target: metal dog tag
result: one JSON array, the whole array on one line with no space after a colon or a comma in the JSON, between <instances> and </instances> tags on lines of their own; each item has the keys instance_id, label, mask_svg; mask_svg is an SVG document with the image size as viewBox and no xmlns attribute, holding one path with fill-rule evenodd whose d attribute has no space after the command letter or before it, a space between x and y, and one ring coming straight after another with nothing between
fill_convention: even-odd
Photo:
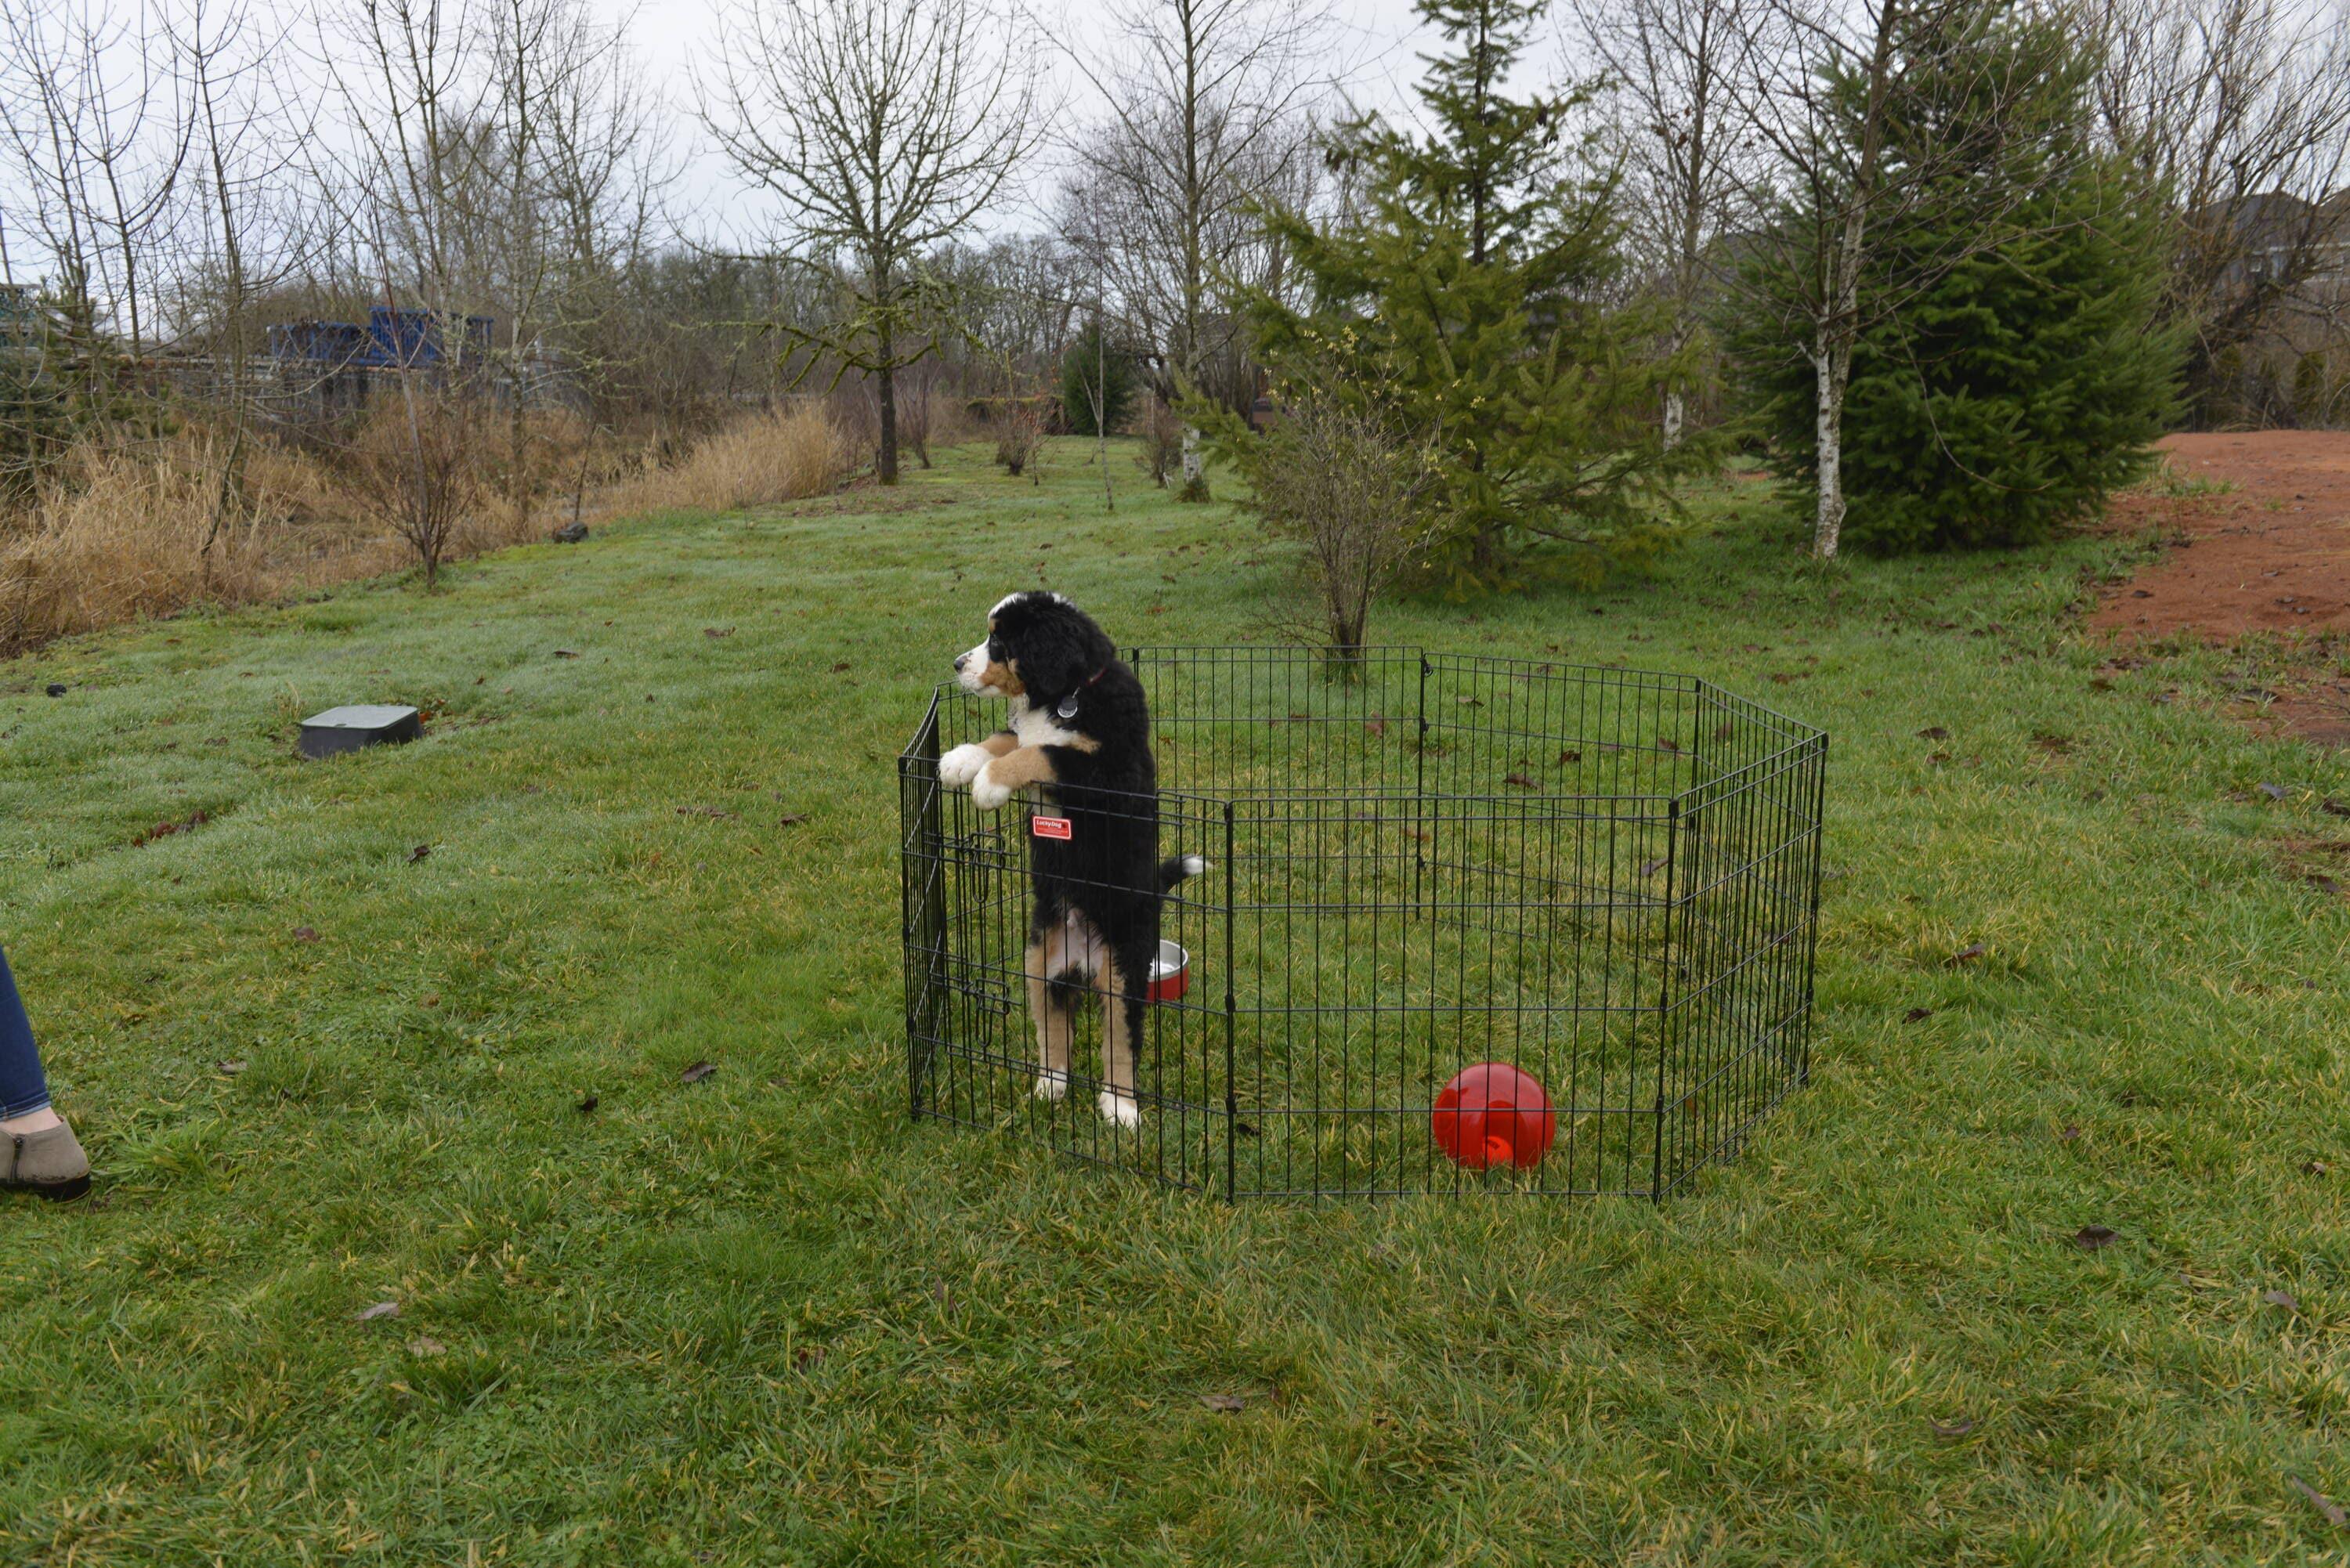
<instances>
[{"instance_id":1,"label":"metal dog tag","mask_svg":"<svg viewBox=\"0 0 2350 1568\"><path fill-rule=\"evenodd\" d=\"M1077 711L1078 701L1076 693L1073 691L1063 699L1056 706L1055 711L1059 718L1065 721L1072 720Z\"/></svg>"}]
</instances>

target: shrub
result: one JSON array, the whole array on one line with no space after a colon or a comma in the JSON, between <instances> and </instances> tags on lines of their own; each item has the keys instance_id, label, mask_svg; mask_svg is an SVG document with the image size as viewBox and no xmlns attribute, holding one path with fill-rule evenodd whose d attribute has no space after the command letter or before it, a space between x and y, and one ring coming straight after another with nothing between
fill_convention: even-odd
<instances>
[{"instance_id":1,"label":"shrub","mask_svg":"<svg viewBox=\"0 0 2350 1568\"><path fill-rule=\"evenodd\" d=\"M481 453L472 441L481 410L472 404L420 388L411 396L397 390L381 399L354 443L353 456L361 505L406 545L424 570L427 587L436 586L439 568L451 553L460 526L469 518L481 494Z\"/></svg>"},{"instance_id":2,"label":"shrub","mask_svg":"<svg viewBox=\"0 0 2350 1568\"><path fill-rule=\"evenodd\" d=\"M1295 402L1279 423L1265 434L1233 444L1235 460L1253 493L1243 505L1262 517L1272 534L1302 545L1304 575L1316 606L1314 635L1331 650L1359 649L1366 642L1371 604L1431 543L1437 531L1422 504L1436 472L1434 453L1424 444L1404 444L1378 413L1321 393L1309 393Z\"/></svg>"},{"instance_id":3,"label":"shrub","mask_svg":"<svg viewBox=\"0 0 2350 1568\"><path fill-rule=\"evenodd\" d=\"M1043 420L1032 400L1015 400L1004 402L994 415L995 462L1016 478L1028 472L1043 442Z\"/></svg>"},{"instance_id":4,"label":"shrub","mask_svg":"<svg viewBox=\"0 0 2350 1568\"><path fill-rule=\"evenodd\" d=\"M1182 427L1172 410L1154 396L1143 431L1143 448L1135 460L1159 488L1166 489L1170 476L1180 466L1182 443Z\"/></svg>"}]
</instances>

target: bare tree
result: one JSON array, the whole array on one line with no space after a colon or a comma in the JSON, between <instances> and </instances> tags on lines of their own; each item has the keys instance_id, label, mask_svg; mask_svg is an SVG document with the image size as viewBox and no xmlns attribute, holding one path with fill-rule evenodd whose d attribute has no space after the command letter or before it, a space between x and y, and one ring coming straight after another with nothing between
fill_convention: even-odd
<instances>
[{"instance_id":1,"label":"bare tree","mask_svg":"<svg viewBox=\"0 0 2350 1568\"><path fill-rule=\"evenodd\" d=\"M191 0L174 22L172 37L182 87L191 108L194 239L184 243L186 275L180 313L182 338L203 348L213 371L207 392L227 428L226 448L219 456L212 514L202 547L204 577L209 584L220 536L246 511L245 464L254 428L255 304L301 265L307 243L298 198L286 189L296 148L310 129L284 94L283 80L267 68L278 37L260 32L242 0Z\"/></svg>"},{"instance_id":2,"label":"bare tree","mask_svg":"<svg viewBox=\"0 0 2350 1568\"><path fill-rule=\"evenodd\" d=\"M1107 13L1115 33L1110 63L1078 62L1107 110L1107 123L1088 127L1069 147L1078 172L1064 200L1064 232L1114 284L1128 325L1160 350L1159 396L1201 386L1209 359L1230 345L1239 324L1221 307L1218 288L1263 240L1248 207L1309 170L1315 130L1309 112L1333 80L1328 51L1332 30L1327 11L1298 0L1112 0ZM1187 428L1182 462L1187 493L1204 491L1198 433Z\"/></svg>"},{"instance_id":3,"label":"bare tree","mask_svg":"<svg viewBox=\"0 0 2350 1568\"><path fill-rule=\"evenodd\" d=\"M176 216L174 203L195 120L172 66L170 42L157 16L142 7L120 17L108 9L9 0L0 9L0 111L20 192L58 273L83 369L94 387L104 383L101 324L121 334L132 360L144 357L154 321L153 257Z\"/></svg>"},{"instance_id":4,"label":"bare tree","mask_svg":"<svg viewBox=\"0 0 2350 1568\"><path fill-rule=\"evenodd\" d=\"M806 263L835 273L850 306L837 325L777 324L785 337L875 379L879 422L876 473L885 485L899 479L895 374L931 351L941 317L951 314L951 300L920 266L926 251L955 237L997 199L1040 134L1035 65L1011 45L1011 22L981 0L740 0L727 13L701 117L743 180L778 200L785 241Z\"/></svg>"},{"instance_id":5,"label":"bare tree","mask_svg":"<svg viewBox=\"0 0 2350 1568\"><path fill-rule=\"evenodd\" d=\"M2350 13L2289 5L2282 0L2096 0L2087 16L2102 57L2097 99L2106 131L2152 187L2168 192L2174 247L2167 308L2172 318L2193 322L2201 372L2283 313L2310 309L2329 317L2341 303L2338 287L2311 287L2340 271L2346 203L2338 198L2350 158Z\"/></svg>"},{"instance_id":6,"label":"bare tree","mask_svg":"<svg viewBox=\"0 0 2350 1568\"><path fill-rule=\"evenodd\" d=\"M1623 170L1627 245L1638 271L1672 306L1672 329L1665 351L1675 356L1699 333L1705 301L1720 280L1711 277L1740 182L1739 163L1752 156L1740 87L1752 74L1751 0L1580 0L1577 33L1584 69L1597 66L1614 119L1612 138ZM1669 451L1682 437L1686 388L1676 382L1666 391L1662 437Z\"/></svg>"}]
</instances>

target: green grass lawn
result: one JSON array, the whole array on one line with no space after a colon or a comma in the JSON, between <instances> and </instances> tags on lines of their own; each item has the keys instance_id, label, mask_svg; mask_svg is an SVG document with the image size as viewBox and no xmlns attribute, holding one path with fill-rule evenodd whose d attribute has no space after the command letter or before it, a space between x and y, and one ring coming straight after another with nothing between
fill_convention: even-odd
<instances>
[{"instance_id":1,"label":"green grass lawn","mask_svg":"<svg viewBox=\"0 0 2350 1568\"><path fill-rule=\"evenodd\" d=\"M1121 455L1114 515L1079 443L1055 443L1042 487L1001 477L967 447L904 486L743 517L656 519L458 568L438 595L388 582L279 609L142 626L0 668L0 924L61 1093L104 1175L92 1202L0 1207L0 1563L2022 1563L2339 1561L2350 1542L2293 1483L2350 1499L2350 905L2307 877L2343 873L2345 759L2247 738L2230 693L2260 680L2240 655L2171 649L2119 671L2072 621L2084 585L2137 547L2095 541L2017 556L1809 569L1754 486L1700 497L1704 527L1653 576L1595 591L1383 611L1382 641L1690 671L1833 732L1813 1082L1764 1124L1742 1158L1667 1203L1477 1199L1228 1206L905 1115L895 758L932 686L1002 591L1041 583L1069 592L1128 643L1260 638L1287 568L1226 511L1145 495ZM435 713L421 744L314 765L294 759L295 719L335 701L400 700Z\"/></svg>"}]
</instances>

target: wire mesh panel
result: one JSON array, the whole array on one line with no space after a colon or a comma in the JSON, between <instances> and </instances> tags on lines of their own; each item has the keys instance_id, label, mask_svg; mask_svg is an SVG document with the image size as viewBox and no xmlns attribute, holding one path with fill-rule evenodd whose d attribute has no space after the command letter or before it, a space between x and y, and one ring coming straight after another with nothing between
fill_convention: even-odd
<instances>
[{"instance_id":1,"label":"wire mesh panel","mask_svg":"<svg viewBox=\"0 0 2350 1568\"><path fill-rule=\"evenodd\" d=\"M1051 1081L1030 954L1029 807L983 813L937 781L940 754L1002 727L1001 708L941 687L900 763L910 1087L916 1114L1022 1133L1069 1154L1229 1196L1396 1195L1454 1189L1661 1195L1735 1150L1750 1127L1805 1075L1826 736L1692 678L1386 649L1332 655L1277 649L1166 649L1129 654L1150 701L1159 795L1088 801L1084 809L1152 820L1161 856L1199 855L1211 867L1166 896L1160 934L1188 953L1187 990L1152 1001L1134 1048L1138 1127L1098 1115L1106 1012L1098 1004L1077 1009L1066 1086ZM1487 1161L1444 1147L1449 1084L1479 1064L1503 1064L1539 1085L1540 1145Z\"/></svg>"}]
</instances>

